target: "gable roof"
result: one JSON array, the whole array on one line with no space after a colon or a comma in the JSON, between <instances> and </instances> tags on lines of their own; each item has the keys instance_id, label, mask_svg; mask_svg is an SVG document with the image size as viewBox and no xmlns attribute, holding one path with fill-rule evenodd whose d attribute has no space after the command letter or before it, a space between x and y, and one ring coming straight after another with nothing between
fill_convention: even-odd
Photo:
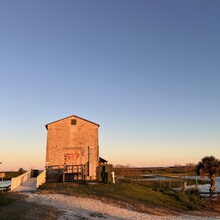
<instances>
[{"instance_id":1,"label":"gable roof","mask_svg":"<svg viewBox=\"0 0 220 220\"><path fill-rule=\"evenodd\" d=\"M75 117L82 120L86 121L95 125L99 127L100 125L96 123L83 118L75 115L71 115L71 116L66 117L55 121L47 124L45 125L46 129L48 129L48 125L55 123L60 121L71 117Z\"/></svg>"}]
</instances>

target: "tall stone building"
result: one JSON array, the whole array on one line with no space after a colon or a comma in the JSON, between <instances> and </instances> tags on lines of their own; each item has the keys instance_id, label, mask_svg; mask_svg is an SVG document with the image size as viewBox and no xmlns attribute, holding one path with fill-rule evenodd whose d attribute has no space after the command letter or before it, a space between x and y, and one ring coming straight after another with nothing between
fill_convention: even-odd
<instances>
[{"instance_id":1,"label":"tall stone building","mask_svg":"<svg viewBox=\"0 0 220 220\"><path fill-rule=\"evenodd\" d=\"M46 125L47 133L46 163L46 168L53 170L61 170L58 175L62 174L62 169L64 175L69 176L74 179L79 177L82 179L96 179L96 169L98 165L99 161L98 131L99 125L95 123L77 116L73 115L54 122L50 123Z\"/></svg>"}]
</instances>

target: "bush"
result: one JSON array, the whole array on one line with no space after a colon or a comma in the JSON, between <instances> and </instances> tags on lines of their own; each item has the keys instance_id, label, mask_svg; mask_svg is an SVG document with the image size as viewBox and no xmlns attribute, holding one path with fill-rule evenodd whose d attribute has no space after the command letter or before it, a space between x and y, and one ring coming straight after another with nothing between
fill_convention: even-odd
<instances>
[{"instance_id":1,"label":"bush","mask_svg":"<svg viewBox=\"0 0 220 220\"><path fill-rule=\"evenodd\" d=\"M196 189L188 189L190 190L182 191L178 191L174 194L177 201L179 201L183 203L188 209L193 210L197 210L201 207L202 201L200 197L199 191Z\"/></svg>"}]
</instances>

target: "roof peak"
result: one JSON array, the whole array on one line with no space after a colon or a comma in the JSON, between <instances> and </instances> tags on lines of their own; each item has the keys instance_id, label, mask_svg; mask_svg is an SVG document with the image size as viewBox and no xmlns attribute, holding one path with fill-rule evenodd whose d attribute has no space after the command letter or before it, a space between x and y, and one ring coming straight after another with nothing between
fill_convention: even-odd
<instances>
[{"instance_id":1,"label":"roof peak","mask_svg":"<svg viewBox=\"0 0 220 220\"><path fill-rule=\"evenodd\" d=\"M99 127L100 125L94 122L88 120L84 118L80 117L76 115L71 115L69 116L68 116L64 118L54 121L45 125L46 129L48 129L48 125L53 124L51 123L56 123L57 122L71 117L75 117L88 122L96 125Z\"/></svg>"}]
</instances>

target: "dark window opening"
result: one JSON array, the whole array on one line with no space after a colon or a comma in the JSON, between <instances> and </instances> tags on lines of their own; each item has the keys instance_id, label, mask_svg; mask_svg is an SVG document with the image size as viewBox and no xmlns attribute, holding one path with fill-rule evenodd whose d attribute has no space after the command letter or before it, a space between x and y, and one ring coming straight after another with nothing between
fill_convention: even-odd
<instances>
[{"instance_id":1,"label":"dark window opening","mask_svg":"<svg viewBox=\"0 0 220 220\"><path fill-rule=\"evenodd\" d=\"M76 121L77 123L76 119L71 119L71 125L76 125Z\"/></svg>"}]
</instances>

